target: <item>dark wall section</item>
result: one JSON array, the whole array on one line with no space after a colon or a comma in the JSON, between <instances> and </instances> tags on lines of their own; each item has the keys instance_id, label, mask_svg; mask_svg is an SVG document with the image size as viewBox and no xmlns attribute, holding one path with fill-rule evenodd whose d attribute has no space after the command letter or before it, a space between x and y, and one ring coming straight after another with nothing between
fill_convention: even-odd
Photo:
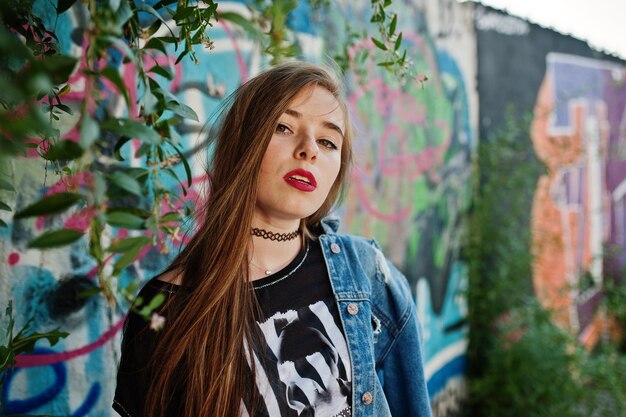
<instances>
[{"instance_id":1,"label":"dark wall section","mask_svg":"<svg viewBox=\"0 0 626 417\"><path fill-rule=\"evenodd\" d=\"M538 91L546 70L546 55L551 52L564 53L589 58L619 62L624 62L617 58L594 50L585 42L574 38L523 20L493 8L477 5L475 13L475 21L477 45L479 113L479 140L489 140L499 127L503 126L507 109L513 103L516 112L523 113L532 111L535 105Z\"/></svg>"}]
</instances>

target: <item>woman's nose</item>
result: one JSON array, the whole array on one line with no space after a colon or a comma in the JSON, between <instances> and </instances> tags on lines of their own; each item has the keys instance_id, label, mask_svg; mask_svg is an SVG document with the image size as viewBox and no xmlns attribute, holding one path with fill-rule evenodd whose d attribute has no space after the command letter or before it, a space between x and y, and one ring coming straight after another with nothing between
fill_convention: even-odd
<instances>
[{"instance_id":1,"label":"woman's nose","mask_svg":"<svg viewBox=\"0 0 626 417\"><path fill-rule=\"evenodd\" d=\"M319 151L319 148L313 136L308 134L304 134L299 143L295 151L295 155L296 159L315 161Z\"/></svg>"}]
</instances>

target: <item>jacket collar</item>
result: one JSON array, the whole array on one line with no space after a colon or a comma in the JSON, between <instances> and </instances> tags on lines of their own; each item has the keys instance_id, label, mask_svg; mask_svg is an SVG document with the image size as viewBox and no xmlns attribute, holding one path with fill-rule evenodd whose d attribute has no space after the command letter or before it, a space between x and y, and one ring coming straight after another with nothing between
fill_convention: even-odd
<instances>
[{"instance_id":1,"label":"jacket collar","mask_svg":"<svg viewBox=\"0 0 626 417\"><path fill-rule=\"evenodd\" d=\"M334 217L327 217L321 220L320 224L324 232L324 233L331 234L336 234L339 228L340 224L340 219L337 217L332 216Z\"/></svg>"}]
</instances>

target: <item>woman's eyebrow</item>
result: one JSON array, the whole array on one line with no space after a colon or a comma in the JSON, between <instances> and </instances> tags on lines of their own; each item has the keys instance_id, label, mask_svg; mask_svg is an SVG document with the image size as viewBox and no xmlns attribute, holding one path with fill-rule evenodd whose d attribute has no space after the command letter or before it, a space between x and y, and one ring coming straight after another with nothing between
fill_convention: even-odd
<instances>
[{"instance_id":1,"label":"woman's eyebrow","mask_svg":"<svg viewBox=\"0 0 626 417\"><path fill-rule=\"evenodd\" d=\"M322 123L325 127L336 131L342 136L342 140L344 138L344 134L339 126L336 125L336 124L326 120L325 119ZM298 119L302 119L302 114L294 110L290 109L285 109L285 113Z\"/></svg>"}]
</instances>

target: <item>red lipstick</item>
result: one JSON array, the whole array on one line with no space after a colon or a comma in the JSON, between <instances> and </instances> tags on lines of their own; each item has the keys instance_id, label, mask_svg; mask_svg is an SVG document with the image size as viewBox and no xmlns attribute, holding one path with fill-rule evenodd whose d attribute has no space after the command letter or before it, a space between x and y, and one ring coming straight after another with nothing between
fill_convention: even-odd
<instances>
[{"instance_id":1,"label":"red lipstick","mask_svg":"<svg viewBox=\"0 0 626 417\"><path fill-rule=\"evenodd\" d=\"M316 189L317 185L314 175L308 171L299 168L291 171L286 174L283 178L288 184L297 189L301 191L310 192L314 191Z\"/></svg>"}]
</instances>

